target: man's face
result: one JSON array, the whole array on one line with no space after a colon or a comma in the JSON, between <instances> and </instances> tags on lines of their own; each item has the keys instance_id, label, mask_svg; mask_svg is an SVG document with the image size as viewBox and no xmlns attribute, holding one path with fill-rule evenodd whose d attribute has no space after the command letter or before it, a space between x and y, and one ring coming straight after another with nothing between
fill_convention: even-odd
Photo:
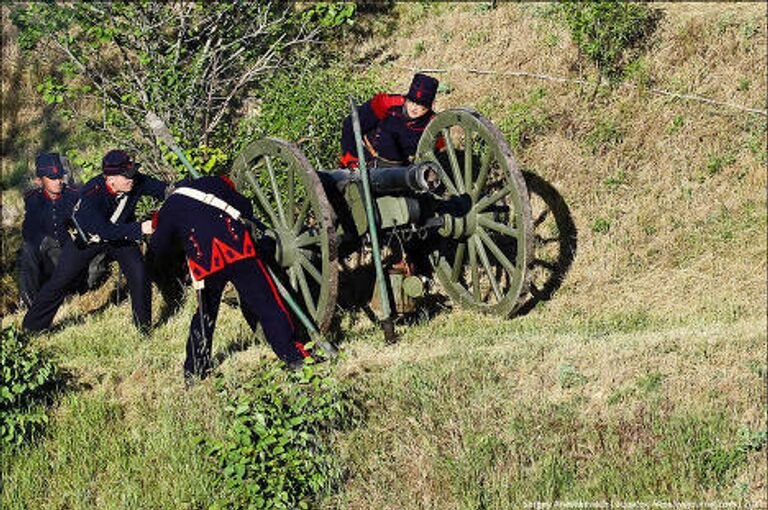
<instances>
[{"instance_id":1,"label":"man's face","mask_svg":"<svg viewBox=\"0 0 768 510\"><path fill-rule=\"evenodd\" d=\"M421 117L429 112L429 108L418 104L410 100L406 100L405 105L408 116L412 119L416 119Z\"/></svg>"},{"instance_id":2,"label":"man's face","mask_svg":"<svg viewBox=\"0 0 768 510\"><path fill-rule=\"evenodd\" d=\"M107 182L112 189L117 192L122 192L126 193L131 191L134 183L132 178L128 178L122 175L114 175L110 176L107 176Z\"/></svg>"},{"instance_id":3,"label":"man's face","mask_svg":"<svg viewBox=\"0 0 768 510\"><path fill-rule=\"evenodd\" d=\"M54 179L47 177L41 177L41 184L44 190L50 195L58 195L62 192L64 185L64 181L60 178Z\"/></svg>"}]
</instances>

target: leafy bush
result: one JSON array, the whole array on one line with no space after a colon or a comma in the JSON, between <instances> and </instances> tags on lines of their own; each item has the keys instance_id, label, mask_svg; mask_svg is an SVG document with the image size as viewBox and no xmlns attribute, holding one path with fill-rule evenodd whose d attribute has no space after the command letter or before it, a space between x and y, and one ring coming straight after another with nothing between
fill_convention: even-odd
<instances>
[{"instance_id":1,"label":"leafy bush","mask_svg":"<svg viewBox=\"0 0 768 510\"><path fill-rule=\"evenodd\" d=\"M223 441L202 440L217 469L217 482L221 488L221 497L211 508L245 508L266 509L309 508L310 503L327 494L341 481L342 471L329 442L329 431L349 424L356 412L347 389L334 378L331 367L307 364L301 372L288 373L275 362L263 372L236 389L229 389L220 381L216 383L227 400L226 410L231 414L232 422L227 438Z\"/></svg>"},{"instance_id":2,"label":"leafy bush","mask_svg":"<svg viewBox=\"0 0 768 510\"><path fill-rule=\"evenodd\" d=\"M241 149L255 139L270 136L281 138L298 144L315 168L336 168L341 150L340 145L342 122L349 112L347 95L352 94L359 104L367 100L380 90L375 76L361 76L341 64L332 65L307 58L304 65L276 75L264 85L258 95L260 106L258 113L247 117L240 125L238 140Z\"/></svg>"},{"instance_id":3,"label":"leafy bush","mask_svg":"<svg viewBox=\"0 0 768 510\"><path fill-rule=\"evenodd\" d=\"M585 56L597 66L600 79L603 75L614 80L623 77L626 65L647 42L651 34L655 31L662 12L644 3L635 3L616 1L597 1L583 2L567 1L561 3L558 12L570 32L572 39L581 54Z\"/></svg>"},{"instance_id":4,"label":"leafy bush","mask_svg":"<svg viewBox=\"0 0 768 510\"><path fill-rule=\"evenodd\" d=\"M45 404L49 401L52 390L56 388L58 371L53 362L37 349L30 346L27 338L12 326L3 329L0 333L0 369L3 373L0 377L0 441L5 445L19 445L44 426L48 420L45 410Z\"/></svg>"}]
</instances>

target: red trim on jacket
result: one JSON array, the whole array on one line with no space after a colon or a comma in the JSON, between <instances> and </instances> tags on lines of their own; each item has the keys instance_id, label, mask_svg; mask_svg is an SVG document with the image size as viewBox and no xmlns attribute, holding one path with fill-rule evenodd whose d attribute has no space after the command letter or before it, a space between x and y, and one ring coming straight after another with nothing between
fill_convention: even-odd
<instances>
[{"instance_id":1,"label":"red trim on jacket","mask_svg":"<svg viewBox=\"0 0 768 510\"><path fill-rule=\"evenodd\" d=\"M42 189L44 197L51 201L55 201L61 199L63 193L59 193L58 196L53 196L48 193L46 189Z\"/></svg>"},{"instance_id":2,"label":"red trim on jacket","mask_svg":"<svg viewBox=\"0 0 768 510\"><path fill-rule=\"evenodd\" d=\"M220 176L220 177L232 190L236 190L235 185L231 179L228 176L224 175Z\"/></svg>"},{"instance_id":3,"label":"red trim on jacket","mask_svg":"<svg viewBox=\"0 0 768 510\"><path fill-rule=\"evenodd\" d=\"M105 180L105 187L108 192L112 195L117 195L117 191L113 190L107 182Z\"/></svg>"},{"instance_id":4,"label":"red trim on jacket","mask_svg":"<svg viewBox=\"0 0 768 510\"><path fill-rule=\"evenodd\" d=\"M257 256L255 250L250 234L246 230L244 234L244 242L240 251L236 250L219 239L215 237L212 242L210 261L210 268L207 269L190 258L187 258L189 268L194 279L199 281L210 275L222 269L226 266L240 260Z\"/></svg>"}]
</instances>

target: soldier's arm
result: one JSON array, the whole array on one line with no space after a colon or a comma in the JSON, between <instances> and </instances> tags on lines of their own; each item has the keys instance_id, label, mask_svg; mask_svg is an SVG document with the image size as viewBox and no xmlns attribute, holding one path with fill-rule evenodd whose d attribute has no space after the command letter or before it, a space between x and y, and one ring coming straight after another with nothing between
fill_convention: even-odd
<instances>
[{"instance_id":1,"label":"soldier's arm","mask_svg":"<svg viewBox=\"0 0 768 510\"><path fill-rule=\"evenodd\" d=\"M171 251L176 232L176 227L170 212L170 208L166 202L153 217L153 222L154 232L150 238L149 243L149 247L155 256L160 258L166 255Z\"/></svg>"},{"instance_id":2,"label":"soldier's arm","mask_svg":"<svg viewBox=\"0 0 768 510\"><path fill-rule=\"evenodd\" d=\"M386 117L388 109L392 106L403 103L402 96L392 95L382 93L377 95L369 101L358 107L358 114L360 122L361 134L364 134L374 129L382 119ZM342 150L342 164L346 166L351 162L357 158L357 151L351 115L345 118L342 128L342 138L341 142Z\"/></svg>"},{"instance_id":3,"label":"soldier's arm","mask_svg":"<svg viewBox=\"0 0 768 510\"><path fill-rule=\"evenodd\" d=\"M142 195L147 195L162 200L165 198L166 189L168 185L164 182L147 175L142 175L139 192Z\"/></svg>"},{"instance_id":4,"label":"soldier's arm","mask_svg":"<svg viewBox=\"0 0 768 510\"><path fill-rule=\"evenodd\" d=\"M141 239L141 224L137 222L121 224L114 224L110 222L108 213L100 207L97 202L97 198L92 195L86 194L81 198L79 208L74 212L74 216L79 226L88 236L93 235L97 236L101 241L117 241L121 240L138 241Z\"/></svg>"}]
</instances>

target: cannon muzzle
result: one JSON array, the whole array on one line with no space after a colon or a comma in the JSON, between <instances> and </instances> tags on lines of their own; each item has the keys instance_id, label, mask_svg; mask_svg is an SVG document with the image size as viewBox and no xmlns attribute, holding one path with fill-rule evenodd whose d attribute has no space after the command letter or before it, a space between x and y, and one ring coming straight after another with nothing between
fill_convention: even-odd
<instances>
[{"instance_id":1,"label":"cannon muzzle","mask_svg":"<svg viewBox=\"0 0 768 510\"><path fill-rule=\"evenodd\" d=\"M440 185L441 181L438 164L430 161L426 161L413 166L403 167L385 167L369 169L372 191L377 195L387 195L408 192L432 192Z\"/></svg>"}]
</instances>

